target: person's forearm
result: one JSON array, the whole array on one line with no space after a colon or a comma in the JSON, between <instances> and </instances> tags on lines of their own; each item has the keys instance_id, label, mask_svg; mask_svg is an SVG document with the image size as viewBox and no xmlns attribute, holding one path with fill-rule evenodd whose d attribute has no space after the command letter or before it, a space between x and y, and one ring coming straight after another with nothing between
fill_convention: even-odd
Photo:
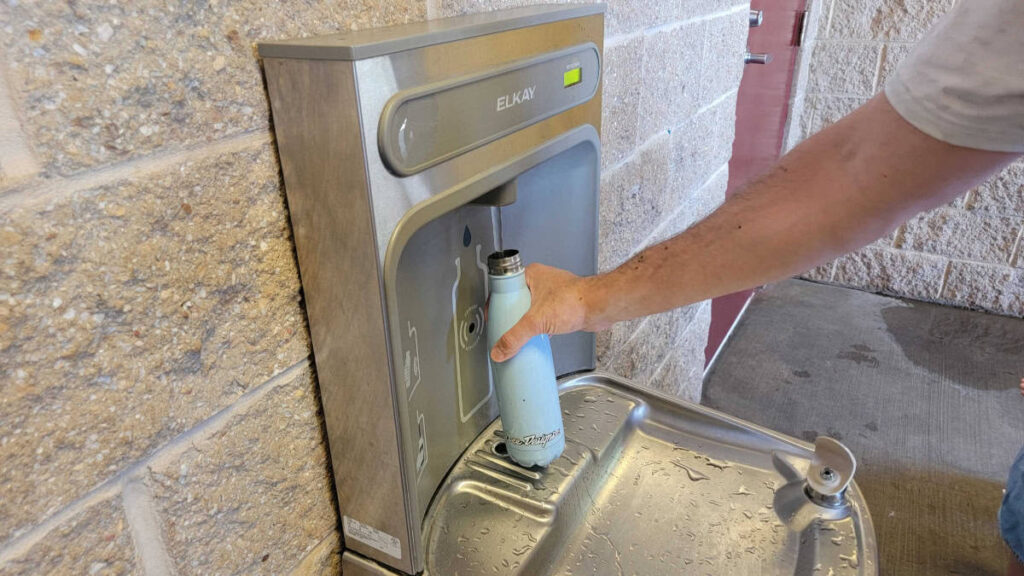
<instances>
[{"instance_id":1,"label":"person's forearm","mask_svg":"<svg viewBox=\"0 0 1024 576\"><path fill-rule=\"evenodd\" d=\"M812 137L784 157L769 173L750 184L707 218L676 237L646 249L611 272L587 279L585 293L593 327L602 327L621 320L654 313L783 278L860 247L885 234L916 213L949 201L1010 161L1015 156L954 147L923 134L904 121L880 95L846 119Z\"/></svg>"}]
</instances>

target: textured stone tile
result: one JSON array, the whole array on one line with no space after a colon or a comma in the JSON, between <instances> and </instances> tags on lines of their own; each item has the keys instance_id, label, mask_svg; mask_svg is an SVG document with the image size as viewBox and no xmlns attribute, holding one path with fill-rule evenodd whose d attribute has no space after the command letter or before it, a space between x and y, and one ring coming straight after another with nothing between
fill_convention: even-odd
<instances>
[{"instance_id":1,"label":"textured stone tile","mask_svg":"<svg viewBox=\"0 0 1024 576\"><path fill-rule=\"evenodd\" d=\"M622 43L605 47L603 78L602 109L602 164L604 168L614 166L631 153L636 146L640 103L642 86L643 36L637 36Z\"/></svg>"},{"instance_id":2,"label":"textured stone tile","mask_svg":"<svg viewBox=\"0 0 1024 576\"><path fill-rule=\"evenodd\" d=\"M748 11L737 11L708 21L703 50L699 83L700 89L699 107L704 107L728 92L738 90L744 67L743 57L746 50L749 27Z\"/></svg>"},{"instance_id":3,"label":"textured stone tile","mask_svg":"<svg viewBox=\"0 0 1024 576\"><path fill-rule=\"evenodd\" d=\"M4 385L0 406L0 542L67 503L132 462L226 406L250 388L307 356L309 349L290 234L272 148L267 144L250 150L181 163L104 186L59 196L45 205L10 209L0 215L0 377Z\"/></svg>"},{"instance_id":4,"label":"textured stone tile","mask_svg":"<svg viewBox=\"0 0 1024 576\"><path fill-rule=\"evenodd\" d=\"M946 256L950 258L1002 264L1009 264L1021 226L1021 218L1005 217L997 215L944 207L921 215L907 222L896 244L898 248Z\"/></svg>"},{"instance_id":5,"label":"textured stone tile","mask_svg":"<svg viewBox=\"0 0 1024 576\"><path fill-rule=\"evenodd\" d=\"M950 272L941 296L942 300L961 306L981 309L1001 314L1024 316L1024 271L1018 270L1003 266L953 261L950 266Z\"/></svg>"},{"instance_id":6,"label":"textured stone tile","mask_svg":"<svg viewBox=\"0 0 1024 576\"><path fill-rule=\"evenodd\" d=\"M711 303L707 301L693 306L698 306L691 322L673 343L666 359L646 383L648 387L679 397L691 402L698 403L702 394L705 353L711 321Z\"/></svg>"},{"instance_id":7,"label":"textured stone tile","mask_svg":"<svg viewBox=\"0 0 1024 576\"><path fill-rule=\"evenodd\" d=\"M612 327L601 331L596 334L596 354L598 366L603 369L610 369L611 363L627 341L633 336L643 319L639 318L613 324Z\"/></svg>"},{"instance_id":8,"label":"textured stone tile","mask_svg":"<svg viewBox=\"0 0 1024 576\"><path fill-rule=\"evenodd\" d=\"M832 0L819 0L808 2L806 6L807 11L804 36L803 39L803 46L810 46L819 39L827 37L827 30L831 8Z\"/></svg>"},{"instance_id":9,"label":"textured stone tile","mask_svg":"<svg viewBox=\"0 0 1024 576\"><path fill-rule=\"evenodd\" d=\"M670 18L671 6L670 0L609 0L607 4L606 21L606 35L626 34L640 31L653 26Z\"/></svg>"},{"instance_id":10,"label":"textured stone tile","mask_svg":"<svg viewBox=\"0 0 1024 576\"><path fill-rule=\"evenodd\" d=\"M39 166L25 139L20 123L20 117L13 108L6 82L4 77L0 74L0 190L11 187L20 182L27 179L38 172ZM2 15L3 8L0 8L0 15ZM0 52L0 58L4 53Z\"/></svg>"},{"instance_id":11,"label":"textured stone tile","mask_svg":"<svg viewBox=\"0 0 1024 576\"><path fill-rule=\"evenodd\" d=\"M336 528L337 520L315 385L310 369L302 369L242 414L237 415L222 430L190 447L178 460L152 469L149 479L167 548L179 574L278 574L292 568Z\"/></svg>"},{"instance_id":12,"label":"textured stone tile","mask_svg":"<svg viewBox=\"0 0 1024 576\"><path fill-rule=\"evenodd\" d=\"M831 282L835 266L835 260L812 268L798 275L798 276L805 279L820 282Z\"/></svg>"},{"instance_id":13,"label":"textured stone tile","mask_svg":"<svg viewBox=\"0 0 1024 576\"><path fill-rule=\"evenodd\" d=\"M810 68L810 76L807 88L808 93L830 95L855 96L871 96L874 92L874 82L879 64L881 45L876 44L848 43L826 40L821 40L815 45Z\"/></svg>"},{"instance_id":14,"label":"textured stone tile","mask_svg":"<svg viewBox=\"0 0 1024 576\"><path fill-rule=\"evenodd\" d=\"M699 310L700 303L649 316L641 323L632 336L623 346L610 366L612 372L639 383L647 382L661 363L670 349L689 325Z\"/></svg>"},{"instance_id":15,"label":"textured stone tile","mask_svg":"<svg viewBox=\"0 0 1024 576\"><path fill-rule=\"evenodd\" d=\"M836 260L833 276L831 282L875 292L925 299L934 299L938 295L946 265L946 259L920 254L915 254L893 250L873 248L869 247L846 255Z\"/></svg>"},{"instance_id":16,"label":"textured stone tile","mask_svg":"<svg viewBox=\"0 0 1024 576\"><path fill-rule=\"evenodd\" d=\"M1019 160L974 190L965 206L967 209L1012 216L1021 217L1024 213L1024 160Z\"/></svg>"},{"instance_id":17,"label":"textured stone tile","mask_svg":"<svg viewBox=\"0 0 1024 576\"><path fill-rule=\"evenodd\" d=\"M834 0L829 36L833 38L840 38L862 40L896 40L912 42L920 38L953 4L953 0Z\"/></svg>"},{"instance_id":18,"label":"textured stone tile","mask_svg":"<svg viewBox=\"0 0 1024 576\"><path fill-rule=\"evenodd\" d=\"M658 137L636 152L635 156L609 173L603 176L600 202L599 269L605 271L618 265L637 249L650 234L666 212L669 177L670 157L669 139L667 135Z\"/></svg>"},{"instance_id":19,"label":"textured stone tile","mask_svg":"<svg viewBox=\"0 0 1024 576\"><path fill-rule=\"evenodd\" d=\"M724 164L728 163L732 153L733 136L735 128L735 98L727 98L713 107L706 109L672 132L671 139L673 180L673 186L684 193L696 190L702 185Z\"/></svg>"},{"instance_id":20,"label":"textured stone tile","mask_svg":"<svg viewBox=\"0 0 1024 576\"><path fill-rule=\"evenodd\" d=\"M698 110L700 98L701 65L703 44L707 31L706 23L699 22L657 31L647 37L644 43L643 86L641 99L639 140L642 141L653 134L672 129L694 114Z\"/></svg>"},{"instance_id":21,"label":"textured stone tile","mask_svg":"<svg viewBox=\"0 0 1024 576\"><path fill-rule=\"evenodd\" d=\"M23 576L49 574L84 574L100 576L129 575L143 575L142 567L137 564L129 529L119 499L112 499L97 503L50 531L24 555L0 566L0 576Z\"/></svg>"},{"instance_id":22,"label":"textured stone tile","mask_svg":"<svg viewBox=\"0 0 1024 576\"><path fill-rule=\"evenodd\" d=\"M685 199L684 208L675 215L677 221L674 225L669 236L677 234L707 217L725 202L729 176L728 165L724 163L706 183Z\"/></svg>"},{"instance_id":23,"label":"textured stone tile","mask_svg":"<svg viewBox=\"0 0 1024 576\"><path fill-rule=\"evenodd\" d=\"M813 100L814 116L811 133L816 133L834 124L855 110L868 101L868 97L817 96Z\"/></svg>"},{"instance_id":24,"label":"textured stone tile","mask_svg":"<svg viewBox=\"0 0 1024 576\"><path fill-rule=\"evenodd\" d=\"M667 207L668 213L663 221L657 224L654 234L648 238L644 247L652 246L675 236L679 234L709 215L724 202L728 181L728 166L724 164L707 183L699 189L686 194Z\"/></svg>"},{"instance_id":25,"label":"textured stone tile","mask_svg":"<svg viewBox=\"0 0 1024 576\"><path fill-rule=\"evenodd\" d=\"M45 171L65 173L146 154L163 146L205 142L268 125L268 110L261 72L253 48L254 42L384 25L425 18L425 3L419 0L323 2L292 0L270 3L256 1L183 3L154 0L114 3L103 0L83 0L74 2L7 2L0 6L0 22L6 22L0 41L9 61L8 74L12 96L22 114L29 138Z\"/></svg>"},{"instance_id":26,"label":"textured stone tile","mask_svg":"<svg viewBox=\"0 0 1024 576\"><path fill-rule=\"evenodd\" d=\"M606 35L610 37L620 34L627 34L680 21L689 20L724 10L737 4L734 0L607 0Z\"/></svg>"},{"instance_id":27,"label":"textured stone tile","mask_svg":"<svg viewBox=\"0 0 1024 576\"><path fill-rule=\"evenodd\" d=\"M882 59L876 86L876 92L882 90L888 80L895 72L900 64L910 52L912 48L913 44L904 44L897 43L884 45Z\"/></svg>"},{"instance_id":28,"label":"textured stone tile","mask_svg":"<svg viewBox=\"0 0 1024 576\"><path fill-rule=\"evenodd\" d=\"M785 154L813 134L816 109L814 102L816 96L800 93L792 101L785 139Z\"/></svg>"},{"instance_id":29,"label":"textured stone tile","mask_svg":"<svg viewBox=\"0 0 1024 576\"><path fill-rule=\"evenodd\" d=\"M474 13L487 12L540 4L567 4L592 3L594 0L440 0L437 17L448 17ZM385 6L388 4L381 1L380 6Z\"/></svg>"}]
</instances>

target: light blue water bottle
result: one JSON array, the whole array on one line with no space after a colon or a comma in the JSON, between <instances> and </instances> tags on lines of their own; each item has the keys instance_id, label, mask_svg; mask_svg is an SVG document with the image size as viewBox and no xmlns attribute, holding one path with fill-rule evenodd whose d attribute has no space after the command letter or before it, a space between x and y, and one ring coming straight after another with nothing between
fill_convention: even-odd
<instances>
[{"instance_id":1,"label":"light blue water bottle","mask_svg":"<svg viewBox=\"0 0 1024 576\"><path fill-rule=\"evenodd\" d=\"M564 430L549 336L541 334L531 339L517 355L501 363L491 363L507 451L512 460L524 466L546 466L562 453L565 443ZM490 300L488 311L487 334L489 348L528 311L531 301L520 256L517 250L503 250L492 254L488 257Z\"/></svg>"}]
</instances>

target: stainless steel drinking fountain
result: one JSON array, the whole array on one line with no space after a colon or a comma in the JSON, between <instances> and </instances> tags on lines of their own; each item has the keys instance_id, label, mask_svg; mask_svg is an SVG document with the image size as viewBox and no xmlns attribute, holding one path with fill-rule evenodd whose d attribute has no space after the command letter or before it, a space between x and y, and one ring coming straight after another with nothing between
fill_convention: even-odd
<instances>
[{"instance_id":1,"label":"stainless steel drinking fountain","mask_svg":"<svg viewBox=\"0 0 1024 576\"><path fill-rule=\"evenodd\" d=\"M546 469L524 469L505 457L485 340L486 256L500 247L517 248L527 261L539 261L585 275L596 272L604 5L591 4L533 7L394 27L260 45L299 260L344 535L344 574L662 574L692 572L723 574L876 574L876 552L870 514L852 478L854 459L841 445L822 439L814 446L595 371L594 335L582 333L552 337L568 444L564 454Z\"/></svg>"}]
</instances>

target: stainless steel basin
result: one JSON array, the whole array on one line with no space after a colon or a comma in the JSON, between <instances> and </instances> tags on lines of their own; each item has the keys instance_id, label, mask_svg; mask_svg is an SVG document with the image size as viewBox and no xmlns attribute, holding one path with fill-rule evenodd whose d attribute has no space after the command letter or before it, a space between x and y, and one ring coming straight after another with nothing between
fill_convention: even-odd
<instances>
[{"instance_id":1,"label":"stainless steel basin","mask_svg":"<svg viewBox=\"0 0 1024 576\"><path fill-rule=\"evenodd\" d=\"M588 373L563 379L561 396L567 442L565 453L547 469L523 469L501 454L500 420L492 424L459 459L436 495L425 521L426 573L438 576L481 574L624 574L801 574L816 575L877 574L877 555L872 524L860 491L851 483L840 505L815 504L805 491L805 475L815 454L810 444L746 423L717 412L634 386L612 374Z\"/></svg>"}]
</instances>

